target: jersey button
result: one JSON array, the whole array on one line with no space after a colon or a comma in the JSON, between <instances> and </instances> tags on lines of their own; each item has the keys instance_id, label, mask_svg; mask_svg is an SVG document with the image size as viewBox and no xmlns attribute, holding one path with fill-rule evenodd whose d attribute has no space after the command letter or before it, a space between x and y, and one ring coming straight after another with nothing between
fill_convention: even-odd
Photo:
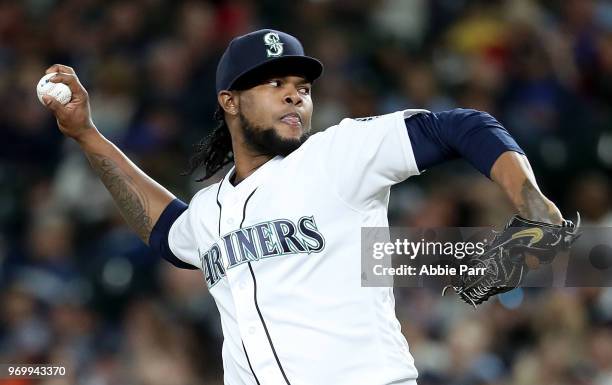
<instances>
[{"instance_id":1,"label":"jersey button","mask_svg":"<svg viewBox=\"0 0 612 385\"><path fill-rule=\"evenodd\" d=\"M231 218L229 219L225 222L229 225L233 225L235 221L233 220L235 219Z\"/></svg>"},{"instance_id":2,"label":"jersey button","mask_svg":"<svg viewBox=\"0 0 612 385\"><path fill-rule=\"evenodd\" d=\"M241 281L238 286L240 287L238 288L242 290L246 289L246 283L243 281Z\"/></svg>"},{"instance_id":3,"label":"jersey button","mask_svg":"<svg viewBox=\"0 0 612 385\"><path fill-rule=\"evenodd\" d=\"M257 330L255 326L250 326L248 330L249 334L251 334L251 335L255 334L256 330Z\"/></svg>"}]
</instances>

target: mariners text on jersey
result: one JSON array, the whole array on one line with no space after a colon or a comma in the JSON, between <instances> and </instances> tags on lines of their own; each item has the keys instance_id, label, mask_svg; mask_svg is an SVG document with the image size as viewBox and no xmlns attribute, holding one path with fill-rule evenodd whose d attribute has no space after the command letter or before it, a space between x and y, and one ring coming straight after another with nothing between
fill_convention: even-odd
<instances>
[{"instance_id":1,"label":"mariners text on jersey","mask_svg":"<svg viewBox=\"0 0 612 385\"><path fill-rule=\"evenodd\" d=\"M319 252L324 248L324 238L317 228L314 217L301 217L297 223L287 219L281 219L265 222L230 232L222 237L222 245L216 243L204 253L199 253L202 270L209 288L215 285L225 274L225 268L229 269L246 262L289 254ZM223 263L224 258L227 262Z\"/></svg>"}]
</instances>

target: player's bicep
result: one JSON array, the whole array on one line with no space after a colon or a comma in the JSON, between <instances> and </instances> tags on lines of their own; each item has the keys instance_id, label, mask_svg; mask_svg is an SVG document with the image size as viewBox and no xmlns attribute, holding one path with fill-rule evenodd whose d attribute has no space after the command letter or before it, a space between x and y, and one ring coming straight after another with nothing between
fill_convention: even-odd
<instances>
[{"instance_id":1,"label":"player's bicep","mask_svg":"<svg viewBox=\"0 0 612 385\"><path fill-rule=\"evenodd\" d=\"M500 155L507 151L513 151L524 155L524 152L508 132L496 119L486 112L467 109L455 109L436 113L419 114L406 119L405 124L413 146L416 164L421 171L446 161L461 157L465 159L485 176L490 177L491 168Z\"/></svg>"},{"instance_id":2,"label":"player's bicep","mask_svg":"<svg viewBox=\"0 0 612 385\"><path fill-rule=\"evenodd\" d=\"M190 261L190 253L193 248L194 241L188 219L188 206L182 201L175 199L165 208L153 229L150 238L149 244L151 249L158 255L177 267L187 269L198 269L192 264L196 261Z\"/></svg>"},{"instance_id":3,"label":"player's bicep","mask_svg":"<svg viewBox=\"0 0 612 385\"><path fill-rule=\"evenodd\" d=\"M420 172L422 172L429 168L442 163L459 157L459 155L448 142L447 135L435 113L415 115L405 119L405 124L413 149L416 164Z\"/></svg>"}]
</instances>

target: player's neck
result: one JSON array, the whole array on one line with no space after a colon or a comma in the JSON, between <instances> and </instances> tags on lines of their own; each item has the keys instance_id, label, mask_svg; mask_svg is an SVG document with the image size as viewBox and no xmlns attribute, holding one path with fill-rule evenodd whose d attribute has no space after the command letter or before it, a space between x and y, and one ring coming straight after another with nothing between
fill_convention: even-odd
<instances>
[{"instance_id":1,"label":"player's neck","mask_svg":"<svg viewBox=\"0 0 612 385\"><path fill-rule=\"evenodd\" d=\"M232 125L228 123L230 130L232 141L232 149L235 167L234 175L231 176L230 181L233 185L236 185L256 171L261 166L273 158L273 156L260 153L250 146L245 139L241 129L234 126L233 130Z\"/></svg>"},{"instance_id":2,"label":"player's neck","mask_svg":"<svg viewBox=\"0 0 612 385\"><path fill-rule=\"evenodd\" d=\"M241 153L239 152L234 154L235 169L233 174L230 179L230 181L234 186L237 185L253 173L260 167L269 161L273 157L268 155L256 155L245 153Z\"/></svg>"}]
</instances>

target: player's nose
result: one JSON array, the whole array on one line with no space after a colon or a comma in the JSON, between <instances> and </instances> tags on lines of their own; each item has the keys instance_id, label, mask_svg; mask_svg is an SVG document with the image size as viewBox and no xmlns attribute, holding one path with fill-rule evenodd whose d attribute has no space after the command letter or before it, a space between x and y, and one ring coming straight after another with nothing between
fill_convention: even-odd
<instances>
[{"instance_id":1,"label":"player's nose","mask_svg":"<svg viewBox=\"0 0 612 385\"><path fill-rule=\"evenodd\" d=\"M284 96L284 101L289 104L296 105L300 105L302 102L302 98L299 94L298 90L294 87L289 87L288 90Z\"/></svg>"}]
</instances>

